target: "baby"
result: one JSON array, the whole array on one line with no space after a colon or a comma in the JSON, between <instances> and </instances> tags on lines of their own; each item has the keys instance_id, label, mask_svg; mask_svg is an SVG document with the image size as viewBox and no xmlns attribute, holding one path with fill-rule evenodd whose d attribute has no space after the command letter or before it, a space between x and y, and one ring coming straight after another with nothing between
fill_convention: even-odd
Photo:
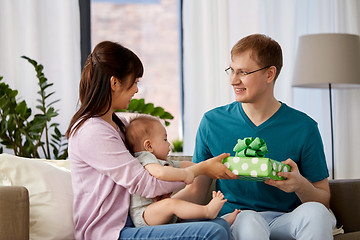
<instances>
[{"instance_id":1,"label":"baby","mask_svg":"<svg viewBox=\"0 0 360 240\"><path fill-rule=\"evenodd\" d=\"M194 175L190 165L188 168L189 163L166 160L170 150L170 144L167 139L167 134L165 128L162 124L159 119L148 115L139 115L131 120L125 132L128 148L133 152L135 156L151 175L161 180L168 181L182 181L190 185L194 180ZM176 216L182 219L199 219L203 218L210 219L214 219L226 201L223 194L220 191L216 192L212 193L212 200L206 205L200 205L175 198L168 198L157 201L151 199L147 199L137 195L131 195L130 215L136 227L156 225L171 223L176 222ZM240 211L236 210L225 219L231 224L234 220L236 216Z\"/></svg>"}]
</instances>

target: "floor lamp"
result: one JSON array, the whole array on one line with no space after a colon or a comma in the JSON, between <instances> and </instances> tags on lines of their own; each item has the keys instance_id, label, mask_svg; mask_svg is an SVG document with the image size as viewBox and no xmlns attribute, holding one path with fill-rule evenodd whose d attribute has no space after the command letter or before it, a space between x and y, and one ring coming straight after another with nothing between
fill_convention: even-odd
<instances>
[{"instance_id":1,"label":"floor lamp","mask_svg":"<svg viewBox=\"0 0 360 240\"><path fill-rule=\"evenodd\" d=\"M300 36L299 41L292 85L293 87L314 88L327 88L329 91L330 115L331 133L331 143L332 157L331 161L332 167L332 178L335 179L334 144L333 123L332 88L351 88L355 86L360 87L360 38L358 35L346 34L334 34L315 34Z\"/></svg>"}]
</instances>

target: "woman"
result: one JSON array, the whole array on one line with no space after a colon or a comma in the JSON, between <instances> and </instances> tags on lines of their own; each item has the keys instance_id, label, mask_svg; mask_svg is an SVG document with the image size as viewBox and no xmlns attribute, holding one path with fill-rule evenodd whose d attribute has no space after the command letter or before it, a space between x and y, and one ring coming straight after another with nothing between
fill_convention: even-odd
<instances>
[{"instance_id":1,"label":"woman","mask_svg":"<svg viewBox=\"0 0 360 240\"><path fill-rule=\"evenodd\" d=\"M216 219L212 221L134 228L128 215L130 200L130 194L137 194L149 198L153 198L177 190L185 185L180 182L164 182L152 177L129 152L124 143L124 128L127 123L125 119L119 118L114 114L114 110L127 108L134 94L138 91L137 84L143 73L143 66L139 58L130 50L116 43L106 41L98 44L88 58L83 70L79 90L79 97L81 106L72 119L67 132L69 157L71 161L72 180L74 195L74 209L75 235L76 239L136 239L140 238L153 239L163 238L174 239L230 239L229 225L222 219ZM195 176L203 174L213 178L234 178L235 176L225 167L220 162L227 154L223 154L197 165L194 171Z\"/></svg>"}]
</instances>

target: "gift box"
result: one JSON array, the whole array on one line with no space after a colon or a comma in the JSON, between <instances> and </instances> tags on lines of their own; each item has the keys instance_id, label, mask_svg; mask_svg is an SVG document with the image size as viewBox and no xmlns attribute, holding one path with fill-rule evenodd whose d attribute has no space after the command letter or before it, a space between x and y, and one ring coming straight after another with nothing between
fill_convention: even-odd
<instances>
[{"instance_id":1,"label":"gift box","mask_svg":"<svg viewBox=\"0 0 360 240\"><path fill-rule=\"evenodd\" d=\"M286 178L277 176L277 172L290 172L291 170L290 166L280 162L265 157L265 154L268 153L266 144L263 139L257 138L246 138L244 139L239 139L237 144L235 145L234 150L236 152L235 157L228 157L223 160L223 164L233 172L234 174L239 175L239 179L245 180L258 181L264 181L269 179L278 180L283 180Z\"/></svg>"}]
</instances>

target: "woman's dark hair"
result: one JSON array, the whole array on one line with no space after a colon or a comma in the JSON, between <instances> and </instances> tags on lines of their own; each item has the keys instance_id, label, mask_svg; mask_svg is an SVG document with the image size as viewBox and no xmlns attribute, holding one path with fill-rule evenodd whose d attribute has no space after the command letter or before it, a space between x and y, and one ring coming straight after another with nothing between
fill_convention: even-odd
<instances>
[{"instance_id":1,"label":"woman's dark hair","mask_svg":"<svg viewBox=\"0 0 360 240\"><path fill-rule=\"evenodd\" d=\"M142 77L144 70L142 63L138 56L130 50L117 43L109 41L105 41L96 45L92 53L88 57L82 72L79 88L79 100L81 104L79 109L72 118L66 133L67 139L88 119L94 116L101 116L105 114L110 110L111 104L111 93L110 80L112 76L116 77L117 79L122 85L131 87L134 83L136 79ZM113 115L113 120L123 129L123 124L117 117ZM132 76L131 82L126 83L127 76Z\"/></svg>"}]
</instances>

